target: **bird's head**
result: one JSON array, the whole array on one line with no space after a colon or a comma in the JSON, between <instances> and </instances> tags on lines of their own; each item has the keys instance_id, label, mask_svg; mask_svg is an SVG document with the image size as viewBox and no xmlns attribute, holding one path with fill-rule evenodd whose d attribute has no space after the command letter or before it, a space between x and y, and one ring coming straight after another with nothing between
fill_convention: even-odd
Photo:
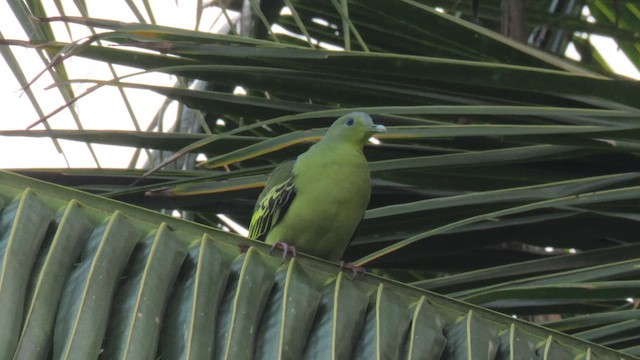
<instances>
[{"instance_id":1,"label":"bird's head","mask_svg":"<svg viewBox=\"0 0 640 360\"><path fill-rule=\"evenodd\" d=\"M356 145L363 146L374 133L382 133L386 132L386 128L382 125L378 125L374 124L372 119L368 114L361 112L352 112L337 119L331 126L322 140L340 141L352 143Z\"/></svg>"}]
</instances>

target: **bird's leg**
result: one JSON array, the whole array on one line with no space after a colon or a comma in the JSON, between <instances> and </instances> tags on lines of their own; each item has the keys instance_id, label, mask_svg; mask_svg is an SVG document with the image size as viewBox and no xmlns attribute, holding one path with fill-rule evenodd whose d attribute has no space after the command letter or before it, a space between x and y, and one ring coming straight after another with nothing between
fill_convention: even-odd
<instances>
[{"instance_id":1,"label":"bird's leg","mask_svg":"<svg viewBox=\"0 0 640 360\"><path fill-rule=\"evenodd\" d=\"M245 244L241 244L240 243L239 248L241 252L241 253L245 253L249 250L250 246L251 245Z\"/></svg>"},{"instance_id":2,"label":"bird's leg","mask_svg":"<svg viewBox=\"0 0 640 360\"><path fill-rule=\"evenodd\" d=\"M339 262L340 266L340 270L349 269L352 271L352 276L353 274L352 281L358 274L362 274L366 273L366 269L364 267L355 265L352 263L346 263L343 261Z\"/></svg>"},{"instance_id":3,"label":"bird's leg","mask_svg":"<svg viewBox=\"0 0 640 360\"><path fill-rule=\"evenodd\" d=\"M276 247L283 250L283 254L282 261L286 261L287 256L290 251L292 255L292 257L296 257L296 255L297 255L295 246L282 242L276 242L278 243L274 243L271 249L271 253Z\"/></svg>"}]
</instances>

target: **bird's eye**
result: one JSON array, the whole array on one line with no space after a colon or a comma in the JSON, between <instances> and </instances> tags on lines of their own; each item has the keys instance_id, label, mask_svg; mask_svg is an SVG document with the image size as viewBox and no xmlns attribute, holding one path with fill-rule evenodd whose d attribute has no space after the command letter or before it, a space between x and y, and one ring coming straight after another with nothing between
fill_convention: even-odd
<instances>
[{"instance_id":1,"label":"bird's eye","mask_svg":"<svg viewBox=\"0 0 640 360\"><path fill-rule=\"evenodd\" d=\"M355 122L354 119L350 118L344 123L348 126L352 126L354 123Z\"/></svg>"}]
</instances>

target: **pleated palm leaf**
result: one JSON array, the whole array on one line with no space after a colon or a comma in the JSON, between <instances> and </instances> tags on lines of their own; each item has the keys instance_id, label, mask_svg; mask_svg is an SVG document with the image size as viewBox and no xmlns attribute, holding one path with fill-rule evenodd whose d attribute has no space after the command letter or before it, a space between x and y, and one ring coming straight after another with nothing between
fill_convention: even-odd
<instances>
[{"instance_id":1,"label":"pleated palm leaf","mask_svg":"<svg viewBox=\"0 0 640 360\"><path fill-rule=\"evenodd\" d=\"M144 343L145 356L179 357L193 347L172 342L178 329L193 329L189 336L204 337L202 348L221 358L259 357L326 358L326 350L340 357L405 356L425 358L505 358L514 351L526 358L618 358L622 356L579 338L624 351L629 359L639 353L638 287L637 199L640 194L637 152L639 87L637 82L615 76L599 62L582 64L559 57L561 48L536 49L435 9L437 1L297 1L282 3L246 1L244 19L235 31L257 37L225 35L83 17L21 19L42 30L52 21L95 28L99 34L83 43L54 42L52 37L33 38L33 42L5 41L47 53L81 57L175 75L186 81L207 81L207 87L168 87L132 82L126 77L115 80L71 79L97 87L114 86L154 91L199 112L202 132L30 130L0 132L4 136L39 136L132 147L181 155L203 153L208 157L199 170L159 170L144 178L141 170L24 170L25 174L76 187L147 208L187 210L194 221L221 227L220 213L247 226L256 196L274 165L304 151L338 115L354 110L366 111L390 130L366 148L374 183L370 207L345 258L388 280L368 276L345 279L334 266L303 257L282 265L254 242L70 191L61 197L44 185L7 175L6 204L30 187L42 186L45 225L61 207L88 202L87 242L79 264L53 264L68 275L59 277L60 309L47 316L60 337L43 336L57 358L88 332L96 337L79 342L90 355L103 348L108 357ZM623 50L637 65L632 1L618 8L618 29L605 14L617 9L596 0L585 3L599 21L593 24L577 11L543 17L546 8L536 2L527 14L530 31L546 30L546 41L563 41L595 53L572 31L617 35ZM101 311L81 304L90 292L93 265L110 228L123 232L109 276L110 282L100 289ZM34 257L35 270L18 278L25 290L7 293L30 314L41 262ZM5 344L22 346L28 322L15 314ZM152 306L148 327L139 331L147 340L134 341L135 309ZM567 336L452 300L456 298L563 331ZM192 311L203 303L213 320L198 328ZM481 2L477 15L490 28L493 2ZM162 266L153 264L151 253L161 244L167 247ZM145 304L145 280L155 283L153 305ZM97 328L82 332L82 312L98 317L87 321ZM235 334L251 334L252 345L237 346ZM33 8L15 6L15 13L44 15ZM439 292L447 298L404 286L396 281ZM164 272L161 284L146 276L146 272ZM428 334L426 344L413 338L418 330ZM201 266L211 266L209 278L201 278ZM51 252L45 237L39 257ZM60 92L70 92L69 82L60 81ZM289 310L302 318L288 324ZM456 14L449 0L439 6ZM231 93L238 85L246 90L246 95ZM241 10L232 1L224 11ZM461 10L459 15L472 20L475 15ZM32 258L42 246L38 242L31 249ZM301 296L289 305L288 293ZM69 101L84 94L67 93ZM243 293L244 285L257 293ZM102 46L105 42L127 46ZM197 286L209 286L196 294Z\"/></svg>"}]
</instances>

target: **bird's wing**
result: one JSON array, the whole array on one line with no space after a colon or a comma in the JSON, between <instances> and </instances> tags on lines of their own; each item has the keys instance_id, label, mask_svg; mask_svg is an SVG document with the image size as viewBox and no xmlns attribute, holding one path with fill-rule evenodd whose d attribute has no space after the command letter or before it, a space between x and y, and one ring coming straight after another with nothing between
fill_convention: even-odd
<instances>
[{"instance_id":1,"label":"bird's wing","mask_svg":"<svg viewBox=\"0 0 640 360\"><path fill-rule=\"evenodd\" d=\"M270 175L266 185L259 197L254 210L249 229L249 236L250 238L264 241L270 230L283 218L296 195L295 184L295 178L292 171L295 161L291 160L280 164Z\"/></svg>"}]
</instances>

